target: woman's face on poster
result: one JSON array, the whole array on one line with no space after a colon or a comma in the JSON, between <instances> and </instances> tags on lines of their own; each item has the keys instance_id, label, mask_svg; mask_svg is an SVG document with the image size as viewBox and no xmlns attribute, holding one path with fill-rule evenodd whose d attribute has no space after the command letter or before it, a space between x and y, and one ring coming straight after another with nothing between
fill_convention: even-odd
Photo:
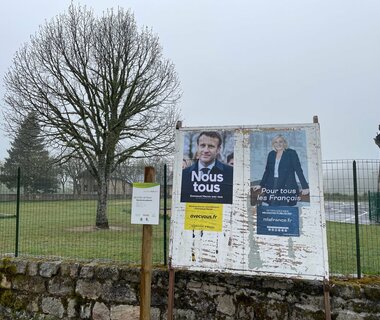
<instances>
[{"instance_id":1,"label":"woman's face on poster","mask_svg":"<svg viewBox=\"0 0 380 320\"><path fill-rule=\"evenodd\" d=\"M279 137L273 140L273 147L276 152L279 151L284 150L285 146L285 142L283 138L281 137Z\"/></svg>"}]
</instances>

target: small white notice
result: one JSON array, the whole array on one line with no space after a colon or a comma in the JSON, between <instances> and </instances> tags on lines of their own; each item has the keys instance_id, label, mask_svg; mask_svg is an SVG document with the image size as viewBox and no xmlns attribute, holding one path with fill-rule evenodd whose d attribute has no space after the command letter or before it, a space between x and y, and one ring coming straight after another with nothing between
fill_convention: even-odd
<instances>
[{"instance_id":1,"label":"small white notice","mask_svg":"<svg viewBox=\"0 0 380 320\"><path fill-rule=\"evenodd\" d=\"M160 185L157 183L133 183L132 201L131 224L138 224L159 225L160 198Z\"/></svg>"}]
</instances>

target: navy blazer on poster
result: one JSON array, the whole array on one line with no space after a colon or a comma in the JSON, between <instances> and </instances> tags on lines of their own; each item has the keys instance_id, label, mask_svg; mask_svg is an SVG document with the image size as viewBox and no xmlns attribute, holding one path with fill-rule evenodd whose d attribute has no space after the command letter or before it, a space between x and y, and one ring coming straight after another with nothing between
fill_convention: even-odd
<instances>
[{"instance_id":1,"label":"navy blazer on poster","mask_svg":"<svg viewBox=\"0 0 380 320\"><path fill-rule=\"evenodd\" d=\"M233 174L233 167L216 160L215 165L209 173L210 181L192 181L193 172L198 173L198 161L189 167L183 169L182 174L181 197L181 202L219 203L232 204ZM223 178L223 182L219 180Z\"/></svg>"},{"instance_id":2,"label":"navy blazer on poster","mask_svg":"<svg viewBox=\"0 0 380 320\"><path fill-rule=\"evenodd\" d=\"M299 187L297 183L295 173L300 181L302 189L308 189L309 187L307 182L304 176L299 159L296 151L288 148L283 153L279 165L278 174L279 172L276 189L289 190L296 190L297 195L299 192ZM274 189L274 172L276 156L276 153L273 149L268 155L266 166L260 185L263 188L270 189ZM297 204L293 202L287 205L293 205Z\"/></svg>"}]
</instances>

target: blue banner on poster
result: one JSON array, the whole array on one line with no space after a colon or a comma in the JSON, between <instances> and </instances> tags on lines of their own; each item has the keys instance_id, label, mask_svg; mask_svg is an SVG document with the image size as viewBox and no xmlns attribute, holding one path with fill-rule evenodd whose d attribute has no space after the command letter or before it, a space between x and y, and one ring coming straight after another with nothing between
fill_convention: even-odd
<instances>
[{"instance_id":1,"label":"blue banner on poster","mask_svg":"<svg viewBox=\"0 0 380 320\"><path fill-rule=\"evenodd\" d=\"M299 208L295 207L279 206L257 206L257 234L265 235L288 236L299 236Z\"/></svg>"}]
</instances>

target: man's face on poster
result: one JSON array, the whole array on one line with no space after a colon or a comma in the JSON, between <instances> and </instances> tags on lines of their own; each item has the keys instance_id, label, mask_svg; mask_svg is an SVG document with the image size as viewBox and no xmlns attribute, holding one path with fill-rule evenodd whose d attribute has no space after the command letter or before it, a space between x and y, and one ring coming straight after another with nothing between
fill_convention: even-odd
<instances>
[{"instance_id":1,"label":"man's face on poster","mask_svg":"<svg viewBox=\"0 0 380 320\"><path fill-rule=\"evenodd\" d=\"M198 146L198 152L199 160L204 166L208 166L210 164L215 160L218 155L220 151L219 140L218 138L215 138L204 135L203 135L199 137Z\"/></svg>"}]
</instances>

